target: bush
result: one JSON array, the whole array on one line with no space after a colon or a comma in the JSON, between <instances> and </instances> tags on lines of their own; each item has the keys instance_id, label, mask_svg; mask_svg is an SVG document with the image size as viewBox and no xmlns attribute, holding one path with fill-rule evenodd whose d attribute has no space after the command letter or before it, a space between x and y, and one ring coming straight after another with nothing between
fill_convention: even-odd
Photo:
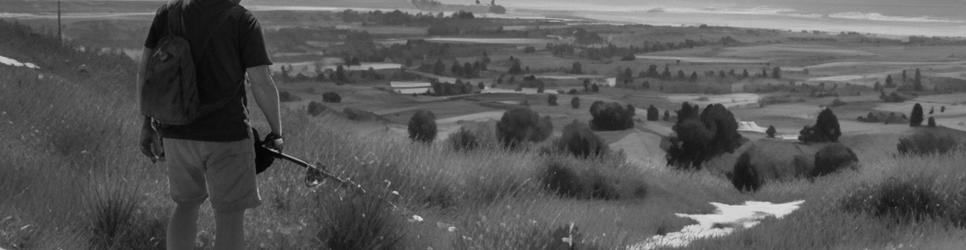
<instances>
[{"instance_id":1,"label":"bush","mask_svg":"<svg viewBox=\"0 0 966 250\"><path fill-rule=\"evenodd\" d=\"M928 130L920 130L912 135L905 137L899 139L899 143L897 145L897 150L900 154L907 155L922 155L945 154L955 150L960 147L959 142L955 139L953 137L941 135L934 131Z\"/></svg>"},{"instance_id":2,"label":"bush","mask_svg":"<svg viewBox=\"0 0 966 250\"><path fill-rule=\"evenodd\" d=\"M835 98L829 105L829 107L837 107L846 105L848 103L846 103L838 98Z\"/></svg>"},{"instance_id":3,"label":"bush","mask_svg":"<svg viewBox=\"0 0 966 250\"><path fill-rule=\"evenodd\" d=\"M927 126L931 128L933 128L937 127L937 125L934 117L930 117L928 120Z\"/></svg>"},{"instance_id":4,"label":"bush","mask_svg":"<svg viewBox=\"0 0 966 250\"><path fill-rule=\"evenodd\" d=\"M540 180L543 187L559 196L580 199L615 200L644 198L647 193L647 187L641 180L641 176L633 174L634 168L626 167L615 162L606 162L606 159L580 160L556 156L548 160Z\"/></svg>"},{"instance_id":5,"label":"bush","mask_svg":"<svg viewBox=\"0 0 966 250\"><path fill-rule=\"evenodd\" d=\"M634 124L633 118L636 109L629 105L625 107L616 102L612 102L606 103L602 101L595 101L590 108L590 112L593 117L591 124L594 129L599 130L621 130L633 128Z\"/></svg>"},{"instance_id":6,"label":"bush","mask_svg":"<svg viewBox=\"0 0 966 250\"><path fill-rule=\"evenodd\" d=\"M326 192L319 192L316 198L317 204L325 210L315 219L320 228L316 236L317 240L323 243L330 249L402 249L403 230L396 219L395 213L379 200L365 195L352 194L343 199L335 198L333 193Z\"/></svg>"},{"instance_id":7,"label":"bush","mask_svg":"<svg viewBox=\"0 0 966 250\"><path fill-rule=\"evenodd\" d=\"M650 121L658 121L660 118L660 113L658 109L652 105L650 105L647 110L647 120Z\"/></svg>"},{"instance_id":8,"label":"bush","mask_svg":"<svg viewBox=\"0 0 966 250\"><path fill-rule=\"evenodd\" d=\"M924 121L923 114L923 110L922 106L918 103L917 102L914 106L910 116L910 126L915 127L921 126L923 121Z\"/></svg>"},{"instance_id":9,"label":"bush","mask_svg":"<svg viewBox=\"0 0 966 250\"><path fill-rule=\"evenodd\" d=\"M671 143L667 152L667 160L669 165L685 169L698 169L702 163L720 154L733 152L746 141L737 131L737 123L732 113L720 104L708 105L702 113L697 116L698 108L684 102L679 113L678 122L672 127L676 135L669 139Z\"/></svg>"},{"instance_id":10,"label":"bush","mask_svg":"<svg viewBox=\"0 0 966 250\"><path fill-rule=\"evenodd\" d=\"M839 123L837 118L831 109L826 108L818 115L816 123L814 126L807 126L800 131L799 141L807 143L836 142L841 135Z\"/></svg>"},{"instance_id":11,"label":"bush","mask_svg":"<svg viewBox=\"0 0 966 250\"><path fill-rule=\"evenodd\" d=\"M553 94L549 94L551 95L548 95L548 104L551 106L557 106L558 104L557 99L558 101L558 99L557 95Z\"/></svg>"},{"instance_id":12,"label":"bush","mask_svg":"<svg viewBox=\"0 0 966 250\"><path fill-rule=\"evenodd\" d=\"M814 161L814 166L807 177L812 178L818 177L830 174L846 168L853 169L857 168L858 159L855 153L849 148L840 143L836 143L824 147L815 154Z\"/></svg>"},{"instance_id":13,"label":"bush","mask_svg":"<svg viewBox=\"0 0 966 250\"><path fill-rule=\"evenodd\" d=\"M772 125L770 125L766 131L766 134L768 138L775 138L777 132L774 126Z\"/></svg>"},{"instance_id":14,"label":"bush","mask_svg":"<svg viewBox=\"0 0 966 250\"><path fill-rule=\"evenodd\" d=\"M580 98L575 96L571 100L571 105L573 109L579 109L580 107Z\"/></svg>"},{"instance_id":15,"label":"bush","mask_svg":"<svg viewBox=\"0 0 966 250\"><path fill-rule=\"evenodd\" d=\"M941 217L948 204L932 188L932 181L921 177L914 177L906 179L900 179L894 177L875 185L866 184L839 200L840 206L845 211L857 213L865 213L876 217L887 218L899 223L906 223Z\"/></svg>"},{"instance_id":16,"label":"bush","mask_svg":"<svg viewBox=\"0 0 966 250\"><path fill-rule=\"evenodd\" d=\"M372 112L364 110L349 107L345 107L343 111L347 118L354 121L373 121L382 120L382 117Z\"/></svg>"},{"instance_id":17,"label":"bush","mask_svg":"<svg viewBox=\"0 0 966 250\"><path fill-rule=\"evenodd\" d=\"M479 147L481 143L480 139L471 131L463 127L461 127L458 131L454 133L449 136L449 141L452 148L457 151L470 151L475 149Z\"/></svg>"},{"instance_id":18,"label":"bush","mask_svg":"<svg viewBox=\"0 0 966 250\"><path fill-rule=\"evenodd\" d=\"M670 114L669 110L665 110L663 117L663 121L670 121Z\"/></svg>"},{"instance_id":19,"label":"bush","mask_svg":"<svg viewBox=\"0 0 966 250\"><path fill-rule=\"evenodd\" d=\"M323 98L323 102L332 103L340 103L342 99L340 95L338 93L332 92L326 92L322 94Z\"/></svg>"},{"instance_id":20,"label":"bush","mask_svg":"<svg viewBox=\"0 0 966 250\"><path fill-rule=\"evenodd\" d=\"M553 128L549 117L540 118L538 114L528 108L520 107L511 110L505 113L497 124L497 136L500 142L506 147L515 147L524 141L538 142L542 141L549 137Z\"/></svg>"},{"instance_id":21,"label":"bush","mask_svg":"<svg viewBox=\"0 0 966 250\"><path fill-rule=\"evenodd\" d=\"M282 102L292 102L299 101L302 99L301 98L286 91L282 91L280 92L279 93L279 100Z\"/></svg>"},{"instance_id":22,"label":"bush","mask_svg":"<svg viewBox=\"0 0 966 250\"><path fill-rule=\"evenodd\" d=\"M313 101L312 101L308 104L307 108L307 112L311 115L314 116L318 116L322 114L324 111L328 109L326 106L321 103Z\"/></svg>"},{"instance_id":23,"label":"bush","mask_svg":"<svg viewBox=\"0 0 966 250\"><path fill-rule=\"evenodd\" d=\"M418 110L411 118L408 124L408 130L409 136L412 141L430 143L435 139L437 132L437 127L435 115L431 112L426 110Z\"/></svg>"},{"instance_id":24,"label":"bush","mask_svg":"<svg viewBox=\"0 0 966 250\"><path fill-rule=\"evenodd\" d=\"M576 120L573 121L573 122L564 127L561 138L557 142L557 149L559 150L568 152L578 157L585 158L592 156L596 157L605 155L608 151L608 147L604 140L594 133L589 126Z\"/></svg>"}]
</instances>

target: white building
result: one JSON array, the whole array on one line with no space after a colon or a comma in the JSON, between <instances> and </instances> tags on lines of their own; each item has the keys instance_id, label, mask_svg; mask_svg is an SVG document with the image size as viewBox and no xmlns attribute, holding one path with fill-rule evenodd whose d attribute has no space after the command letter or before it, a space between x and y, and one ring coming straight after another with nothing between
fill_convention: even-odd
<instances>
[{"instance_id":1,"label":"white building","mask_svg":"<svg viewBox=\"0 0 966 250\"><path fill-rule=\"evenodd\" d=\"M432 91L432 87L431 83L427 82L407 81L391 81L390 86L394 92L401 94L424 94Z\"/></svg>"}]
</instances>

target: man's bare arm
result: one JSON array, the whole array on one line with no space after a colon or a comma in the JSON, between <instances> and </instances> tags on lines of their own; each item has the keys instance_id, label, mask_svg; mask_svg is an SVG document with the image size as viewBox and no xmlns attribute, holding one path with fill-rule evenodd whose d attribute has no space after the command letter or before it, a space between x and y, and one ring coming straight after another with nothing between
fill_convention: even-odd
<instances>
[{"instance_id":1,"label":"man's bare arm","mask_svg":"<svg viewBox=\"0 0 966 250\"><path fill-rule=\"evenodd\" d=\"M146 48L146 47L142 49L141 58L140 56L137 70L135 99L140 107L141 101L141 90L146 80L145 75L147 68L147 62L149 57L154 53L154 49Z\"/></svg>"},{"instance_id":2,"label":"man's bare arm","mask_svg":"<svg viewBox=\"0 0 966 250\"><path fill-rule=\"evenodd\" d=\"M279 99L278 92L276 85L270 74L268 66L263 65L249 68L247 70L248 77L251 83L251 87L253 95L257 104L265 116L270 126L272 131L278 135L283 135L280 117Z\"/></svg>"}]
</instances>

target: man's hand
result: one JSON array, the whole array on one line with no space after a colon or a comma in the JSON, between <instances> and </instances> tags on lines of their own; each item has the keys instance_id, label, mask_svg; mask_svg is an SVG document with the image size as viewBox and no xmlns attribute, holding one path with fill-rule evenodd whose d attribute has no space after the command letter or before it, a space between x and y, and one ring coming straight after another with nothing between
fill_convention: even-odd
<instances>
[{"instance_id":1,"label":"man's hand","mask_svg":"<svg viewBox=\"0 0 966 250\"><path fill-rule=\"evenodd\" d=\"M283 150L284 140L278 133L272 132L267 135L263 142L264 146L268 148L273 149L279 152L280 154Z\"/></svg>"},{"instance_id":2,"label":"man's hand","mask_svg":"<svg viewBox=\"0 0 966 250\"><path fill-rule=\"evenodd\" d=\"M164 161L164 152L162 143L160 137L158 133L152 126L149 121L145 121L145 124L143 124L141 132L140 145L140 149L143 155L147 156L153 163L157 163L159 161Z\"/></svg>"}]
</instances>

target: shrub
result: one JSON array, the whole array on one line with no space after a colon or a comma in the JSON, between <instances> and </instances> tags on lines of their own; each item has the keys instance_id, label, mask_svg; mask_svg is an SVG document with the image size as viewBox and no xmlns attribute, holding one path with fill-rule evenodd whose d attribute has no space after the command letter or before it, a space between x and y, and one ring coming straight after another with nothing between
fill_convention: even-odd
<instances>
[{"instance_id":1,"label":"shrub","mask_svg":"<svg viewBox=\"0 0 966 250\"><path fill-rule=\"evenodd\" d=\"M326 92L322 94L323 98L323 102L332 103L340 103L342 99L340 95L338 93L332 92Z\"/></svg>"},{"instance_id":2,"label":"shrub","mask_svg":"<svg viewBox=\"0 0 966 250\"><path fill-rule=\"evenodd\" d=\"M497 124L497 137L502 144L507 147L515 147L524 141L539 142L545 140L551 133L553 128L549 117L540 118L538 114L528 108L520 107L511 110L505 113Z\"/></svg>"},{"instance_id":3,"label":"shrub","mask_svg":"<svg viewBox=\"0 0 966 250\"><path fill-rule=\"evenodd\" d=\"M580 98L575 96L571 100L571 105L573 109L579 109L580 107Z\"/></svg>"},{"instance_id":4,"label":"shrub","mask_svg":"<svg viewBox=\"0 0 966 250\"><path fill-rule=\"evenodd\" d=\"M816 123L814 126L807 126L800 131L799 141L807 143L836 142L841 135L841 132L837 117L830 108L826 108L818 115Z\"/></svg>"},{"instance_id":5,"label":"shrub","mask_svg":"<svg viewBox=\"0 0 966 250\"><path fill-rule=\"evenodd\" d=\"M381 120L382 118L378 115L374 113L364 110L349 107L343 108L343 112L348 119L356 121L372 121Z\"/></svg>"},{"instance_id":6,"label":"shrub","mask_svg":"<svg viewBox=\"0 0 966 250\"><path fill-rule=\"evenodd\" d=\"M670 119L670 114L669 110L665 110L663 117L663 121L669 121Z\"/></svg>"},{"instance_id":7,"label":"shrub","mask_svg":"<svg viewBox=\"0 0 966 250\"><path fill-rule=\"evenodd\" d=\"M461 127L458 131L454 133L449 136L449 141L452 148L457 151L468 151L473 150L479 147L481 143L480 139L471 131L463 127Z\"/></svg>"},{"instance_id":8,"label":"shrub","mask_svg":"<svg viewBox=\"0 0 966 250\"><path fill-rule=\"evenodd\" d=\"M907 155L920 155L943 154L948 153L956 149L960 146L956 139L948 136L939 135L937 132L928 130L920 130L912 135L905 137L899 139L899 143L897 145L897 150L900 154Z\"/></svg>"},{"instance_id":9,"label":"shrub","mask_svg":"<svg viewBox=\"0 0 966 250\"><path fill-rule=\"evenodd\" d=\"M777 132L774 126L772 125L770 125L766 131L766 134L768 138L775 138Z\"/></svg>"},{"instance_id":10,"label":"shrub","mask_svg":"<svg viewBox=\"0 0 966 250\"><path fill-rule=\"evenodd\" d=\"M589 126L576 120L573 121L573 122L564 127L561 138L557 142L557 146L558 150L565 151L570 153L578 157L585 158L592 156L596 157L601 156L607 153L608 147L604 140L602 139L592 131Z\"/></svg>"},{"instance_id":11,"label":"shrub","mask_svg":"<svg viewBox=\"0 0 966 250\"><path fill-rule=\"evenodd\" d=\"M280 92L279 93L279 100L282 102L292 102L299 101L302 99L301 98L286 91L282 91Z\"/></svg>"},{"instance_id":12,"label":"shrub","mask_svg":"<svg viewBox=\"0 0 966 250\"><path fill-rule=\"evenodd\" d=\"M593 117L591 124L594 129L599 130L620 130L632 128L634 125L633 117L636 110L631 106L623 107L620 103L612 102L606 103L602 101L595 101L590 108L590 112Z\"/></svg>"},{"instance_id":13,"label":"shrub","mask_svg":"<svg viewBox=\"0 0 966 250\"><path fill-rule=\"evenodd\" d=\"M842 198L839 203L843 210L856 213L865 213L876 217L887 218L899 223L906 223L941 217L943 213L943 209L947 207L946 202L932 188L932 181L922 177L915 177L903 179L893 177L881 183L874 185L866 184Z\"/></svg>"},{"instance_id":14,"label":"shrub","mask_svg":"<svg viewBox=\"0 0 966 250\"><path fill-rule=\"evenodd\" d=\"M910 115L910 126L914 127L921 126L924 119L923 116L923 110L922 106L918 103L917 102L914 106L912 111Z\"/></svg>"},{"instance_id":15,"label":"shrub","mask_svg":"<svg viewBox=\"0 0 966 250\"><path fill-rule=\"evenodd\" d=\"M931 128L933 128L937 127L937 125L934 117L930 117L928 120L927 126Z\"/></svg>"},{"instance_id":16,"label":"shrub","mask_svg":"<svg viewBox=\"0 0 966 250\"><path fill-rule=\"evenodd\" d=\"M658 109L652 105L650 105L647 110L647 120L650 121L658 121L660 118L660 113Z\"/></svg>"},{"instance_id":17,"label":"shrub","mask_svg":"<svg viewBox=\"0 0 966 250\"><path fill-rule=\"evenodd\" d=\"M558 99L557 95L553 94L549 94L551 95L548 95L548 104L551 106L557 106L558 104L557 99L558 101Z\"/></svg>"},{"instance_id":18,"label":"shrub","mask_svg":"<svg viewBox=\"0 0 966 250\"><path fill-rule=\"evenodd\" d=\"M616 162L606 162L613 159L599 159L581 160L559 156L548 159L540 179L541 183L547 190L563 197L582 199L615 200L644 198L647 193L647 186L641 181L642 177L633 173L636 168L628 167Z\"/></svg>"},{"instance_id":19,"label":"shrub","mask_svg":"<svg viewBox=\"0 0 966 250\"><path fill-rule=\"evenodd\" d=\"M809 178L813 178L830 174L846 168L854 169L857 167L858 159L855 153L849 148L840 143L835 143L824 147L815 154L814 161L814 166L808 175Z\"/></svg>"},{"instance_id":20,"label":"shrub","mask_svg":"<svg viewBox=\"0 0 966 250\"><path fill-rule=\"evenodd\" d=\"M385 206L380 200L364 195L352 194L343 199L330 197L336 195L321 191L316 197L317 204L325 210L316 219L320 229L316 236L317 240L323 243L330 249L402 249L403 230L396 219L395 213Z\"/></svg>"},{"instance_id":21,"label":"shrub","mask_svg":"<svg viewBox=\"0 0 966 250\"><path fill-rule=\"evenodd\" d=\"M672 127L676 135L669 139L671 143L667 151L667 158L668 164L679 168L690 169L698 169L702 163L720 154L733 152L746 141L737 131L737 123L732 113L720 104L708 105L699 117L697 113L698 109L685 102L679 112L678 122Z\"/></svg>"},{"instance_id":22,"label":"shrub","mask_svg":"<svg viewBox=\"0 0 966 250\"><path fill-rule=\"evenodd\" d=\"M307 108L307 112L311 115L314 116L318 116L322 114L324 111L328 109L326 106L321 103L313 101L312 101L308 104Z\"/></svg>"},{"instance_id":23,"label":"shrub","mask_svg":"<svg viewBox=\"0 0 966 250\"><path fill-rule=\"evenodd\" d=\"M846 105L848 103L846 103L838 98L835 98L829 105L829 107L837 107Z\"/></svg>"},{"instance_id":24,"label":"shrub","mask_svg":"<svg viewBox=\"0 0 966 250\"><path fill-rule=\"evenodd\" d=\"M435 139L437 132L437 127L435 115L431 112L426 110L418 110L411 118L408 124L408 131L410 139L417 142L423 142L427 143L431 142Z\"/></svg>"}]
</instances>

